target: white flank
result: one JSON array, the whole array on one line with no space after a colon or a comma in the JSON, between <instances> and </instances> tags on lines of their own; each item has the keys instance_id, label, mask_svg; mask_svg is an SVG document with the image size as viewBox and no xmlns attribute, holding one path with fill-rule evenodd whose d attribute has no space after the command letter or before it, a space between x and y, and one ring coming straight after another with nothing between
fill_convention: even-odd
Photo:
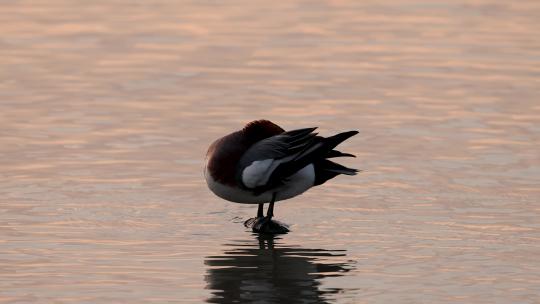
<instances>
[{"instance_id":1,"label":"white flank","mask_svg":"<svg viewBox=\"0 0 540 304\"><path fill-rule=\"evenodd\" d=\"M279 188L273 189L256 196L252 192L238 188L225 185L215 181L205 169L205 176L208 186L213 193L226 200L237 203L249 204L268 203L272 197L272 193L276 193L276 201L285 200L301 194L313 186L315 181L315 175L314 166L310 164L291 176L285 184Z\"/></svg>"}]
</instances>

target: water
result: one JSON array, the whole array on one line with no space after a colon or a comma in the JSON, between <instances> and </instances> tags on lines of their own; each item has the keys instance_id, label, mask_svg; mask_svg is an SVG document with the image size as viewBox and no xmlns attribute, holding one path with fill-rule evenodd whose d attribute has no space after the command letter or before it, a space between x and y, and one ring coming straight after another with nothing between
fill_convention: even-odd
<instances>
[{"instance_id":1,"label":"water","mask_svg":"<svg viewBox=\"0 0 540 304\"><path fill-rule=\"evenodd\" d=\"M540 52L540 4L536 1L308 1L84 1L3 1L0 10L0 303L133 303L262 301L349 303L535 303L540 301ZM242 221L255 215L256 207L223 202L207 190L202 174L205 151L213 140L257 118L269 118L286 129L318 126L323 135L356 128L361 133L341 146L359 157L342 161L344 165L365 170L356 177L340 177L297 198L276 205L276 218L291 225L292 232L278 238L260 238L243 227Z\"/></svg>"}]
</instances>

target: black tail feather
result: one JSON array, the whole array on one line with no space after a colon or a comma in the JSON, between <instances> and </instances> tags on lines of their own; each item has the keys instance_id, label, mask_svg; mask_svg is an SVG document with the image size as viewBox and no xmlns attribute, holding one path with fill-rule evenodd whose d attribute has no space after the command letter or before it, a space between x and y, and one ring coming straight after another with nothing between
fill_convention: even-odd
<instances>
[{"instance_id":1,"label":"black tail feather","mask_svg":"<svg viewBox=\"0 0 540 304\"><path fill-rule=\"evenodd\" d=\"M325 170L328 171L335 172L340 174L351 175L356 175L358 171L357 169L349 168L339 164L333 162L328 160L325 160Z\"/></svg>"},{"instance_id":2,"label":"black tail feather","mask_svg":"<svg viewBox=\"0 0 540 304\"><path fill-rule=\"evenodd\" d=\"M344 157L356 157L355 155L347 153L345 153L335 150L331 150L326 156L326 158Z\"/></svg>"},{"instance_id":3,"label":"black tail feather","mask_svg":"<svg viewBox=\"0 0 540 304\"><path fill-rule=\"evenodd\" d=\"M320 185L333 178L340 174L349 175L356 175L359 171L359 170L346 167L342 165L338 164L326 159L321 160L315 163L315 175L316 177L315 182L315 186Z\"/></svg>"},{"instance_id":4,"label":"black tail feather","mask_svg":"<svg viewBox=\"0 0 540 304\"><path fill-rule=\"evenodd\" d=\"M358 131L346 131L324 139L325 146L328 150L324 158L319 160L314 163L315 167L315 174L316 176L315 185L320 185L340 174L349 175L356 175L360 170L349 168L331 161L327 158L342 157L356 157L353 155L348 153L344 153L333 149L342 142L355 135L358 134Z\"/></svg>"},{"instance_id":5,"label":"black tail feather","mask_svg":"<svg viewBox=\"0 0 540 304\"><path fill-rule=\"evenodd\" d=\"M353 136L359 133L358 131L346 131L348 132L343 132L327 138L325 138L324 143L325 141L325 146L330 150L331 150L344 141Z\"/></svg>"},{"instance_id":6,"label":"black tail feather","mask_svg":"<svg viewBox=\"0 0 540 304\"><path fill-rule=\"evenodd\" d=\"M344 132L325 138L312 133L315 128L307 128L289 132L293 133L293 138L289 143L295 144L288 147L288 152L294 152L289 160L278 165L274 170L270 176L269 181L262 191L274 187L282 182L283 179L288 177L310 164L314 164L315 170L315 185L319 185L340 174L351 175L355 175L358 170L345 167L326 159L328 158L339 157L354 157L354 155L333 150L339 144L358 133L358 131L350 131Z\"/></svg>"},{"instance_id":7,"label":"black tail feather","mask_svg":"<svg viewBox=\"0 0 540 304\"><path fill-rule=\"evenodd\" d=\"M306 144L304 150L295 157L293 161L301 160L297 163L301 164L300 168L319 159L326 158L329 153L338 145L349 138L359 133L358 131L346 131L327 138L315 136Z\"/></svg>"}]
</instances>

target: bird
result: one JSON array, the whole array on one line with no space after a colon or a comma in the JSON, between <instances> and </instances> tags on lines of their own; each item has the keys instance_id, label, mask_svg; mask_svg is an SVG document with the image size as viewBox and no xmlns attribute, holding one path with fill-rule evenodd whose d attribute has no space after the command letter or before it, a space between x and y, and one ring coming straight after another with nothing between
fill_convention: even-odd
<instances>
[{"instance_id":1,"label":"bird","mask_svg":"<svg viewBox=\"0 0 540 304\"><path fill-rule=\"evenodd\" d=\"M314 186L318 186L339 175L356 175L359 170L346 167L330 160L336 157L356 157L352 154L344 153L334 149L338 145L359 132L355 130L343 132L327 137L323 137L314 132L316 127L304 128L287 131L271 121L264 119L250 121L241 129L215 140L209 147L207 152L204 173L208 188L217 196L230 202L245 204L258 204L257 216L248 220L244 223L246 227L251 227L253 232L277 234L289 232L289 226L274 220L274 202L290 199L303 193ZM264 217L264 203L270 204Z\"/></svg>"}]
</instances>

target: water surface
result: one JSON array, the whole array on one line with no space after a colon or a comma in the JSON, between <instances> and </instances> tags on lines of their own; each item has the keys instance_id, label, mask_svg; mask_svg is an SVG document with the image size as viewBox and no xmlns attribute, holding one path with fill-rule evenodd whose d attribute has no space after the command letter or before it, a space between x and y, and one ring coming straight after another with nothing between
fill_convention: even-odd
<instances>
[{"instance_id":1,"label":"water surface","mask_svg":"<svg viewBox=\"0 0 540 304\"><path fill-rule=\"evenodd\" d=\"M540 36L540 2L531 0L515 2L488 0L438 1L196 1L3 1L0 9L0 303L81 303L248 302L258 298L271 303L285 298L325 303L534 303L540 300ZM358 155L342 163L365 171L355 177L339 177L296 198L276 205L276 218L291 225L292 232L278 238L258 238L241 225L244 220L255 215L256 207L223 202L207 190L202 174L206 148L215 139L256 118L269 118L286 129L319 126L322 136L356 128L361 133L342 145L342 150Z\"/></svg>"}]
</instances>

